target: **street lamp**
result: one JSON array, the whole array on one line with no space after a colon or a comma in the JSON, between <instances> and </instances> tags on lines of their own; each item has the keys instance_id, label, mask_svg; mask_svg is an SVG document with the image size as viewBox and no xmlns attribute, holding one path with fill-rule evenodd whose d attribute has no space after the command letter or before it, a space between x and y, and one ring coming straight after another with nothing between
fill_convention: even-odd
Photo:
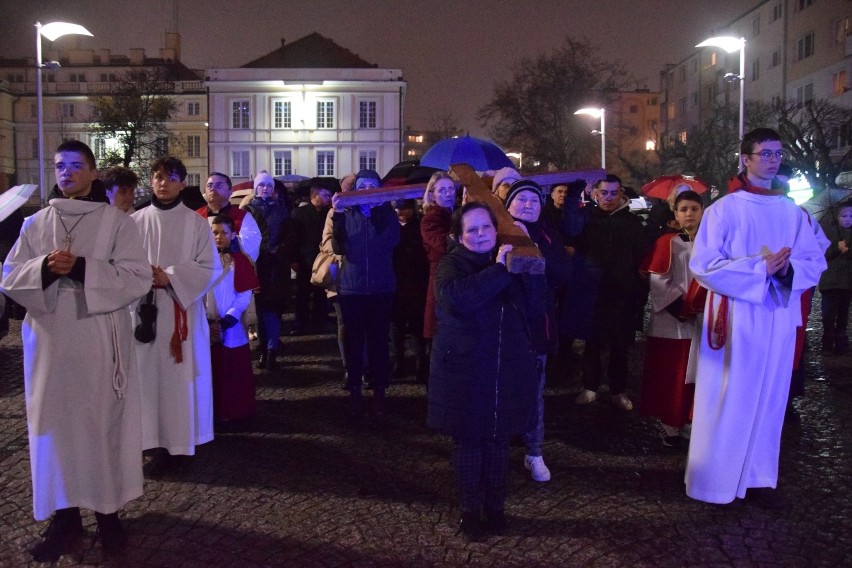
<instances>
[{"instance_id":1,"label":"street lamp","mask_svg":"<svg viewBox=\"0 0 852 568\"><path fill-rule=\"evenodd\" d=\"M588 115L600 119L600 131L594 130L593 129L592 134L599 134L601 137L601 168L606 172L605 143L605 109L603 108L586 107L575 111L574 115Z\"/></svg>"},{"instance_id":2,"label":"street lamp","mask_svg":"<svg viewBox=\"0 0 852 568\"><path fill-rule=\"evenodd\" d=\"M744 135L744 93L745 71L745 43L746 41L744 37L737 38L732 36L716 36L708 39L696 45L697 48L706 47L715 47L720 48L730 54L740 50L740 58L739 75L727 74L725 78L738 79L740 83L739 98L739 138L741 142Z\"/></svg>"},{"instance_id":3,"label":"street lamp","mask_svg":"<svg viewBox=\"0 0 852 568\"><path fill-rule=\"evenodd\" d=\"M60 66L58 62L42 63L42 56L41 37L43 36L52 42L64 35L73 34L93 36L90 32L80 25L62 22L52 22L42 26L40 22L36 22L36 57L37 79L37 104L38 138L39 183L41 207L45 207L46 199L45 178L43 149L44 143L43 108L42 79L42 67L48 67L54 70Z\"/></svg>"}]
</instances>

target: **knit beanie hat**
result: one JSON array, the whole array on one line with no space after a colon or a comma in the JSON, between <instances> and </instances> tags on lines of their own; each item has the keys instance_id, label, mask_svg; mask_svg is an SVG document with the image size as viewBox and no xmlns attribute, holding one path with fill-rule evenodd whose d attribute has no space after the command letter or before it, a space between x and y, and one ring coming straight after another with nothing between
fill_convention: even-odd
<instances>
[{"instance_id":1,"label":"knit beanie hat","mask_svg":"<svg viewBox=\"0 0 852 568\"><path fill-rule=\"evenodd\" d=\"M253 181L253 188L256 189L262 183L266 183L270 184L275 185L273 177L265 169L257 173Z\"/></svg>"},{"instance_id":2,"label":"knit beanie hat","mask_svg":"<svg viewBox=\"0 0 852 568\"><path fill-rule=\"evenodd\" d=\"M528 191L532 192L538 196L541 204L543 207L545 200L544 193L540 185L531 180L518 180L511 185L506 196L505 207L508 209L512 200L523 191Z\"/></svg>"},{"instance_id":3,"label":"knit beanie hat","mask_svg":"<svg viewBox=\"0 0 852 568\"><path fill-rule=\"evenodd\" d=\"M523 178L514 168L508 167L498 169L493 178L492 187L492 192L496 193L497 189L501 183L506 182L512 183Z\"/></svg>"}]
</instances>

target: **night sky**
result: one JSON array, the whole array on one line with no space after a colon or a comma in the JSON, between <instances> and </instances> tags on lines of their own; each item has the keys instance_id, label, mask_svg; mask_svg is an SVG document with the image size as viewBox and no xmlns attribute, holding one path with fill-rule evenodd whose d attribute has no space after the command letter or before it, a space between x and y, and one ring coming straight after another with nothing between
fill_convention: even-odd
<instances>
[{"instance_id":1,"label":"night sky","mask_svg":"<svg viewBox=\"0 0 852 568\"><path fill-rule=\"evenodd\" d=\"M409 84L404 124L428 129L430 110L454 112L460 127L474 134L485 134L476 119L476 111L490 99L495 82L510 78L512 67L521 59L549 51L560 44L566 35L584 36L599 44L605 57L623 62L637 80L635 86L659 89L659 73L663 64L677 62L689 55L696 44L759 2L755 0L553 0L377 0L333 1L242 0L238 1L178 0L177 28L182 37L182 61L192 68L236 67L278 48L282 37L291 42L316 31L382 68L401 68ZM175 29L174 0L0 0L0 55L7 57L35 56L35 22L68 21L86 26L96 37L59 38L57 46L77 45L83 48L107 48L118 54L127 54L130 47L143 47L149 56L157 56L165 31Z\"/></svg>"}]
</instances>

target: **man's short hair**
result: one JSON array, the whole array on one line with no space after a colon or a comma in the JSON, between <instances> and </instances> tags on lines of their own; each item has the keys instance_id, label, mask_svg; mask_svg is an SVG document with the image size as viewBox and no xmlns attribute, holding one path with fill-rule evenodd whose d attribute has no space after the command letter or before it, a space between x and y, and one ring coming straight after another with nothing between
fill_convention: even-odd
<instances>
[{"instance_id":1,"label":"man's short hair","mask_svg":"<svg viewBox=\"0 0 852 568\"><path fill-rule=\"evenodd\" d=\"M153 161L151 164L151 171L152 175L160 170L168 173L177 173L181 182L185 181L187 174L186 168L179 158L172 156L163 157Z\"/></svg>"},{"instance_id":2,"label":"man's short hair","mask_svg":"<svg viewBox=\"0 0 852 568\"><path fill-rule=\"evenodd\" d=\"M768 128L757 128L745 134L742 140L740 150L742 156L748 155L752 153L756 145L768 141L781 141L781 137L775 130Z\"/></svg>"},{"instance_id":3,"label":"man's short hair","mask_svg":"<svg viewBox=\"0 0 852 568\"><path fill-rule=\"evenodd\" d=\"M211 225L219 224L220 225L224 225L228 227L230 232L234 233L234 223L233 219L229 216L225 214L219 214L212 218Z\"/></svg>"},{"instance_id":4,"label":"man's short hair","mask_svg":"<svg viewBox=\"0 0 852 568\"><path fill-rule=\"evenodd\" d=\"M100 176L101 180L104 184L106 189L108 190L115 186L123 188L130 188L135 190L138 185L138 177L136 173L129 168L122 166L113 166L102 172Z\"/></svg>"},{"instance_id":5,"label":"man's short hair","mask_svg":"<svg viewBox=\"0 0 852 568\"><path fill-rule=\"evenodd\" d=\"M593 184L593 189L599 189L603 183L618 183L619 187L623 186L622 185L622 181L617 175L613 174L607 174L604 178L597 181Z\"/></svg>"},{"instance_id":6,"label":"man's short hair","mask_svg":"<svg viewBox=\"0 0 852 568\"><path fill-rule=\"evenodd\" d=\"M56 153L65 152L73 152L82 154L85 158L91 170L92 169L97 169L96 159L90 147L81 141L77 140L66 140L59 145L56 150Z\"/></svg>"},{"instance_id":7,"label":"man's short hair","mask_svg":"<svg viewBox=\"0 0 852 568\"><path fill-rule=\"evenodd\" d=\"M225 179L226 182L229 190L233 189L232 188L232 181L230 177L230 176L220 172L215 171L210 173L207 178L214 176L219 176Z\"/></svg>"}]
</instances>

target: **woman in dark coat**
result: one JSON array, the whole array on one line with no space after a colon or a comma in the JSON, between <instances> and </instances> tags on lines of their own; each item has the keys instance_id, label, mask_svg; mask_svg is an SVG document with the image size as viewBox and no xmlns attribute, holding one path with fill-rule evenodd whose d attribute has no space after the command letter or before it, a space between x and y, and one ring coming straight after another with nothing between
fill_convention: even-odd
<instances>
[{"instance_id":1,"label":"woman in dark coat","mask_svg":"<svg viewBox=\"0 0 852 568\"><path fill-rule=\"evenodd\" d=\"M503 244L497 252L496 263L493 254L497 246L496 219L484 204L469 203L457 213L452 230L460 244L444 257L438 269L435 286L438 322L432 349L428 421L429 426L454 438L453 458L462 502L461 529L471 540L483 537L483 528L497 533L506 526L504 508L510 437L529 430L534 423L537 386L536 355L530 330L535 329L544 313L545 283L542 275L512 275L506 268L506 256L512 246ZM486 516L484 527L480 518L483 508Z\"/></svg>"},{"instance_id":2,"label":"woman in dark coat","mask_svg":"<svg viewBox=\"0 0 852 568\"><path fill-rule=\"evenodd\" d=\"M258 320L258 339L260 355L258 368L274 370L277 364L276 357L281 328L281 315L285 308L290 289L290 268L282 242L284 235L284 223L289 217L289 210L282 196L276 195L274 179L267 171L260 171L253 181L255 195L246 207L256 221L261 232L261 246L255 267L262 286L254 297Z\"/></svg>"}]
</instances>

